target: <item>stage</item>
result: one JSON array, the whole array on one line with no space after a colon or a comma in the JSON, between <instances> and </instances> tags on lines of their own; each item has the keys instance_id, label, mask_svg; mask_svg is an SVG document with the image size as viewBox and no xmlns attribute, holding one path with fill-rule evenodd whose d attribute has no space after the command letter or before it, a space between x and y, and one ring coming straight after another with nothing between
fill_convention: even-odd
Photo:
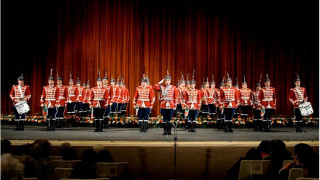
<instances>
[{"instance_id":1,"label":"stage","mask_svg":"<svg viewBox=\"0 0 320 180\"><path fill-rule=\"evenodd\" d=\"M45 126L25 126L25 131L16 131L14 125L2 125L1 137L12 140L32 140L40 138L51 140L64 141L132 141L170 142L173 141L173 135L170 136L166 135L162 135L163 131L162 128L149 128L147 133L140 133L138 128L116 128L112 127L104 130L104 132L94 132L95 127L72 127L56 128L56 131L47 131ZM296 133L294 127L278 127L272 129L272 132L255 131L253 128L233 128L235 133L225 133L223 129L211 128L196 128L196 133L189 132L182 128L177 128L178 140L180 142L213 142L218 141L229 142L246 141L244 142L278 139L285 141L319 141L319 127L305 127L306 133Z\"/></svg>"}]
</instances>

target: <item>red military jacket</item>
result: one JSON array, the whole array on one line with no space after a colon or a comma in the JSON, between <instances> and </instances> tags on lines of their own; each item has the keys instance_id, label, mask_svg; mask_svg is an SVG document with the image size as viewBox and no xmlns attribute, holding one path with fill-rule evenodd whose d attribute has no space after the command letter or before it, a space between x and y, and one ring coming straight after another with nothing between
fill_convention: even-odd
<instances>
[{"instance_id":1,"label":"red military jacket","mask_svg":"<svg viewBox=\"0 0 320 180\"><path fill-rule=\"evenodd\" d=\"M56 102L58 101L59 97L59 88L58 88L55 86L51 86L47 85L49 86L44 86L40 101L42 107L43 106L44 106L48 108L52 108L56 107Z\"/></svg>"},{"instance_id":2,"label":"red military jacket","mask_svg":"<svg viewBox=\"0 0 320 180\"><path fill-rule=\"evenodd\" d=\"M239 94L237 88L233 87L227 88L229 87L223 87L220 91L220 106L224 106L226 108L237 108L239 104Z\"/></svg>"},{"instance_id":3,"label":"red military jacket","mask_svg":"<svg viewBox=\"0 0 320 180\"><path fill-rule=\"evenodd\" d=\"M220 103L221 94L220 91L221 93L220 89L215 89L216 96L216 100L215 105L216 106L218 107Z\"/></svg>"},{"instance_id":4,"label":"red military jacket","mask_svg":"<svg viewBox=\"0 0 320 180\"><path fill-rule=\"evenodd\" d=\"M108 101L109 105L112 105L113 102L112 99L111 86L109 85L103 85L103 87L107 89L108 97Z\"/></svg>"},{"instance_id":5,"label":"red military jacket","mask_svg":"<svg viewBox=\"0 0 320 180\"><path fill-rule=\"evenodd\" d=\"M304 101L307 101L308 98L306 93L306 89L303 87L299 87L301 88L291 88L290 90L289 97L289 101L293 104L294 108L299 108L299 104Z\"/></svg>"},{"instance_id":6,"label":"red military jacket","mask_svg":"<svg viewBox=\"0 0 320 180\"><path fill-rule=\"evenodd\" d=\"M25 85L21 87L18 85L13 85L11 90L10 93L10 97L13 102L13 106L14 105L17 103L14 101L19 100L19 101L23 100L26 97L28 101L31 97L31 93L30 89L28 85ZM20 91L21 89L21 93Z\"/></svg>"},{"instance_id":7,"label":"red military jacket","mask_svg":"<svg viewBox=\"0 0 320 180\"><path fill-rule=\"evenodd\" d=\"M252 104L251 100L251 96L252 90L248 88L242 88L239 90L240 94L239 92L240 98L240 104L244 106L251 106Z\"/></svg>"},{"instance_id":8,"label":"red military jacket","mask_svg":"<svg viewBox=\"0 0 320 180\"><path fill-rule=\"evenodd\" d=\"M138 87L137 87L134 95L133 102L133 106L137 106L136 105L141 108L152 108L155 101L155 97L153 89L148 87L142 88L144 87L140 86Z\"/></svg>"},{"instance_id":9,"label":"red military jacket","mask_svg":"<svg viewBox=\"0 0 320 180\"><path fill-rule=\"evenodd\" d=\"M120 86L117 90L119 91L117 91L116 102L119 103L124 103L125 97L125 91L124 87L120 88Z\"/></svg>"},{"instance_id":10,"label":"red military jacket","mask_svg":"<svg viewBox=\"0 0 320 180\"><path fill-rule=\"evenodd\" d=\"M258 96L261 106L262 106L267 109L275 109L276 107L276 99L275 88L271 87L265 87L260 89L259 96Z\"/></svg>"},{"instance_id":11,"label":"red military jacket","mask_svg":"<svg viewBox=\"0 0 320 180\"><path fill-rule=\"evenodd\" d=\"M68 85L67 88L67 103L76 102L77 98L79 91L78 93L78 88L76 86L72 86Z\"/></svg>"},{"instance_id":12,"label":"red military jacket","mask_svg":"<svg viewBox=\"0 0 320 180\"><path fill-rule=\"evenodd\" d=\"M125 87L123 88L125 88L124 95L124 103L129 103L130 98L129 89Z\"/></svg>"},{"instance_id":13,"label":"red military jacket","mask_svg":"<svg viewBox=\"0 0 320 180\"><path fill-rule=\"evenodd\" d=\"M258 96L259 96L259 92L261 91L252 91L252 98L253 108L255 109L259 109L260 102Z\"/></svg>"},{"instance_id":14,"label":"red military jacket","mask_svg":"<svg viewBox=\"0 0 320 180\"><path fill-rule=\"evenodd\" d=\"M118 95L118 86L117 88L114 84L114 86L110 86L111 92L110 90L111 95L111 99L110 97L112 103L116 102Z\"/></svg>"},{"instance_id":15,"label":"red military jacket","mask_svg":"<svg viewBox=\"0 0 320 180\"><path fill-rule=\"evenodd\" d=\"M79 102L83 102L85 95L85 88L81 86L79 87L77 87L78 93L78 95L76 101Z\"/></svg>"},{"instance_id":16,"label":"red military jacket","mask_svg":"<svg viewBox=\"0 0 320 180\"><path fill-rule=\"evenodd\" d=\"M216 104L217 98L217 93L215 92L219 89L214 89L210 88L206 91L208 92L207 103L210 104Z\"/></svg>"},{"instance_id":17,"label":"red military jacket","mask_svg":"<svg viewBox=\"0 0 320 180\"><path fill-rule=\"evenodd\" d=\"M92 106L95 108L104 108L108 106L108 96L107 89L103 87L95 87L91 89L91 96L90 100L92 100ZM91 103L90 104L91 106Z\"/></svg>"},{"instance_id":18,"label":"red military jacket","mask_svg":"<svg viewBox=\"0 0 320 180\"><path fill-rule=\"evenodd\" d=\"M178 103L178 92L175 86L170 85L166 86L161 85L157 84L152 88L156 91L160 91L160 108L165 109L172 109L176 108L176 107Z\"/></svg>"},{"instance_id":19,"label":"red military jacket","mask_svg":"<svg viewBox=\"0 0 320 180\"><path fill-rule=\"evenodd\" d=\"M177 89L178 93L178 104L185 104L185 99L184 98L186 91L186 89L184 88L179 88Z\"/></svg>"},{"instance_id":20,"label":"red military jacket","mask_svg":"<svg viewBox=\"0 0 320 180\"><path fill-rule=\"evenodd\" d=\"M208 105L208 100L207 102L208 95L209 97L208 89L202 88L203 89L199 90L200 92L200 96L202 103L203 104Z\"/></svg>"},{"instance_id":21,"label":"red military jacket","mask_svg":"<svg viewBox=\"0 0 320 180\"><path fill-rule=\"evenodd\" d=\"M87 103L90 104L91 102L90 103L91 95L91 89L86 89L84 90L85 94L84 92L85 96L84 94L84 99L83 103Z\"/></svg>"},{"instance_id":22,"label":"red military jacket","mask_svg":"<svg viewBox=\"0 0 320 180\"><path fill-rule=\"evenodd\" d=\"M200 90L194 89L188 89L187 91L186 89L185 98L185 105L188 109L192 110L196 110L200 108L201 106L201 95Z\"/></svg>"},{"instance_id":23,"label":"red military jacket","mask_svg":"<svg viewBox=\"0 0 320 180\"><path fill-rule=\"evenodd\" d=\"M66 98L68 97L67 93L68 93L66 86L65 86L61 85L63 86L55 86L57 87L59 91L58 90L59 94L58 95L57 106L65 106L66 102Z\"/></svg>"}]
</instances>

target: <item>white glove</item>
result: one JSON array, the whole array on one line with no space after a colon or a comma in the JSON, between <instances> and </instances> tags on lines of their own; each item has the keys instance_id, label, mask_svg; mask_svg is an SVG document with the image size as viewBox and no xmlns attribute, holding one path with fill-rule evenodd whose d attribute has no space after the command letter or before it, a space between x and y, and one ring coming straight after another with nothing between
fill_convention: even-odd
<instances>
[{"instance_id":1,"label":"white glove","mask_svg":"<svg viewBox=\"0 0 320 180\"><path fill-rule=\"evenodd\" d=\"M165 79L165 78L161 80L158 84L162 84Z\"/></svg>"}]
</instances>

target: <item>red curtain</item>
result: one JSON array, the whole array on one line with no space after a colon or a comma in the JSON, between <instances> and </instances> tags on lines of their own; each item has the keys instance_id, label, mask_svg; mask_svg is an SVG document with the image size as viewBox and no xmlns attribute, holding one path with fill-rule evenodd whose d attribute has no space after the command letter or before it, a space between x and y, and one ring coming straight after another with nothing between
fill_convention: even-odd
<instances>
[{"instance_id":1,"label":"red curtain","mask_svg":"<svg viewBox=\"0 0 320 180\"><path fill-rule=\"evenodd\" d=\"M309 98L316 111L314 115L318 117L318 61L314 65L313 60L318 60L317 38L310 38L318 35L318 30L306 30L302 27L314 19L305 22L298 18L302 15L295 15L290 18L284 14L291 12L279 13L285 9L273 9L277 14L266 14L273 6L266 5L265 9L257 8L253 10L247 7L247 4L238 4L228 7L227 3L223 4L209 1L172 1L100 0L61 0L44 7L44 16L50 13L50 17L45 23L47 28L43 28L39 36L34 32L36 39L32 44L29 62L24 71L27 77L26 84L30 84L32 93L31 108L32 115L40 111L40 97L42 88L46 83L51 67L64 77L64 83L67 84L71 72L74 79L78 77L83 81L90 80L91 86L95 85L98 69L103 73L107 71L109 77L117 78L121 74L124 78L132 99L135 89L139 84L139 80L144 72L148 72L153 85L164 77L168 69L173 78L173 83L176 84L181 74L189 73L191 78L192 70L195 69L196 88L200 88L202 81L209 77L210 82L212 73L217 83L221 82L223 76L228 72L235 82L236 77L241 85L242 76L245 75L249 88L255 89L255 85L259 80L259 76L267 74L271 77L271 86L275 87L277 92L277 109L276 113L285 116L292 116L292 107L288 100L289 89L293 87L294 72L298 72L302 80L302 85L306 87ZM11 113L11 103L7 94L12 84L2 86L2 113ZM152 115L160 115L158 97ZM130 102L129 113L133 114L132 100ZM38 23L34 23L35 27L40 27Z\"/></svg>"}]
</instances>

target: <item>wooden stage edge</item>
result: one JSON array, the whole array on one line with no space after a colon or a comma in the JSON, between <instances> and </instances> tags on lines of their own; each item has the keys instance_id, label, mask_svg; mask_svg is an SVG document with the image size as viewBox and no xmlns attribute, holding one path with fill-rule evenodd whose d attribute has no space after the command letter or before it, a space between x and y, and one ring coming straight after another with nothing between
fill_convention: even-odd
<instances>
[{"instance_id":1,"label":"wooden stage edge","mask_svg":"<svg viewBox=\"0 0 320 180\"><path fill-rule=\"evenodd\" d=\"M131 146L156 147L171 147L175 146L173 141L169 142L165 141L161 142L147 141L79 141L57 140L49 140L52 146L59 146L64 142L68 142L73 146L92 146L98 144L100 144L104 146L122 146L126 147ZM200 147L235 147L257 147L261 141L217 141L203 142L199 142L189 141L191 142L183 141L179 142L178 140L177 147L191 147L195 146ZM311 146L319 146L319 141L284 141L287 147L294 147L296 144L303 143L309 144ZM25 144L30 143L31 143L35 140L10 140L12 144L12 145L16 146Z\"/></svg>"}]
</instances>

